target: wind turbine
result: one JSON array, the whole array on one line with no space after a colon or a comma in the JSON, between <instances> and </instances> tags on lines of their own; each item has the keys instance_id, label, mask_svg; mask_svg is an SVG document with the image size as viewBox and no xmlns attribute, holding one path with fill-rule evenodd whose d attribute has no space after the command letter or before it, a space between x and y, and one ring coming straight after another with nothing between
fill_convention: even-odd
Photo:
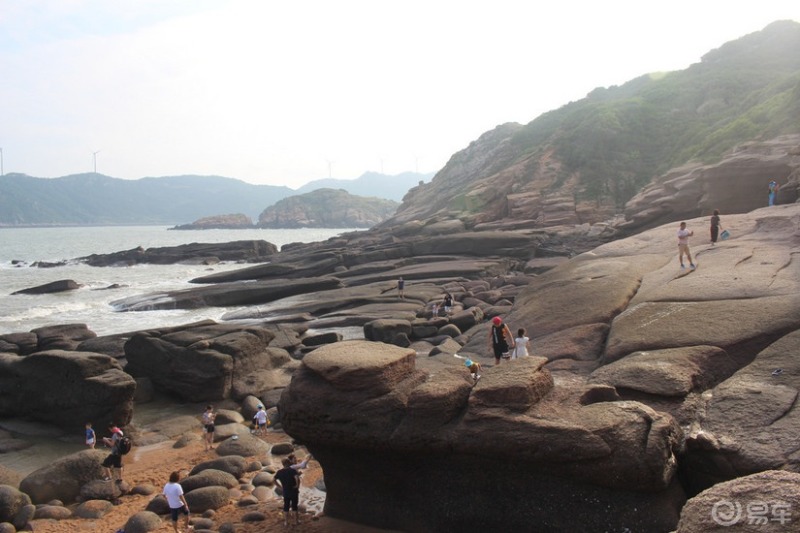
<instances>
[{"instance_id":1,"label":"wind turbine","mask_svg":"<svg viewBox=\"0 0 800 533\"><path fill-rule=\"evenodd\" d=\"M96 165L97 160L96 155L101 151L97 150L99 151L94 151L92 154L93 156L94 172L96 175L97 171L97 163Z\"/></svg>"},{"instance_id":2,"label":"wind turbine","mask_svg":"<svg viewBox=\"0 0 800 533\"><path fill-rule=\"evenodd\" d=\"M326 159L328 165L329 175L329 179L333 178L332 177L332 165L335 161L328 160Z\"/></svg>"}]
</instances>

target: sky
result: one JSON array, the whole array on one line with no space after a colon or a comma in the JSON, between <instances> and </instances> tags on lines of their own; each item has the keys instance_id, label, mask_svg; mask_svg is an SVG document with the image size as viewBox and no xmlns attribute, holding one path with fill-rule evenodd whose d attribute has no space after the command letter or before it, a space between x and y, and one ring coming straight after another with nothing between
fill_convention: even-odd
<instances>
[{"instance_id":1,"label":"sky","mask_svg":"<svg viewBox=\"0 0 800 533\"><path fill-rule=\"evenodd\" d=\"M509 0L290 0L0 0L0 145L3 171L47 178L94 171L120 179L194 174L227 176L251 183L297 187L319 178L353 179L368 171L396 174L406 171L435 172L486 131L506 122L528 123L541 114L581 98L597 87L620 85L645 73L683 70L723 43L756 31L777 20L800 20L800 0L784 0L732 3L728 0L676 0L659 3L625 0L563 0L548 2Z\"/></svg>"}]
</instances>

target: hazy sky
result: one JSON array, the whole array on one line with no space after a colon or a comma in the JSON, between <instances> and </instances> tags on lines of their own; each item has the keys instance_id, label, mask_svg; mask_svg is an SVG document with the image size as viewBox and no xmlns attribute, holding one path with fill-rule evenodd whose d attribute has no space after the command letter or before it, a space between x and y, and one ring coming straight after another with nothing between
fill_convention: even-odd
<instances>
[{"instance_id":1,"label":"hazy sky","mask_svg":"<svg viewBox=\"0 0 800 533\"><path fill-rule=\"evenodd\" d=\"M184 174L223 175L254 183L296 186L322 177L354 178L369 170L394 174L404 171L436 172L451 156L494 126L510 121L527 123L542 113L581 98L596 87L618 85L645 73L683 69L726 42L759 30L775 20L800 20L800 0L773 0L739 3L726 0L674 0L670 2L571 0L540 2L519 0L453 1L328 0L279 2L267 0L0 0L0 140L4 170L46 178L93 171L125 179Z\"/></svg>"}]
</instances>

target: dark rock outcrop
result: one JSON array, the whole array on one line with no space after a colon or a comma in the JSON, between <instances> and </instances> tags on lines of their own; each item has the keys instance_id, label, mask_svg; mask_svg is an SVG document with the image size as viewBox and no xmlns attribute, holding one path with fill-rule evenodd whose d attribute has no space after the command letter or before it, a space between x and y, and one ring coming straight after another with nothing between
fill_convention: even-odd
<instances>
[{"instance_id":1,"label":"dark rock outcrop","mask_svg":"<svg viewBox=\"0 0 800 533\"><path fill-rule=\"evenodd\" d=\"M102 423L113 421L121 426L131 421L136 383L132 377L124 372L116 360L106 355L83 352L49 350L25 356L9 354L0 354L0 417L27 417L55 425L74 429L82 427L87 420L93 420L100 428Z\"/></svg>"},{"instance_id":2,"label":"dark rock outcrop","mask_svg":"<svg viewBox=\"0 0 800 533\"><path fill-rule=\"evenodd\" d=\"M242 327L230 325L201 323L196 325L135 333L125 345L127 362L126 371L137 377L149 377L157 390L192 401L217 400L236 396L240 399L273 388L283 388L290 378L293 367L292 361L284 349L268 347L275 335L267 328L255 326Z\"/></svg>"},{"instance_id":3,"label":"dark rock outcrop","mask_svg":"<svg viewBox=\"0 0 800 533\"><path fill-rule=\"evenodd\" d=\"M16 291L11 294L27 294L31 295L44 294L69 291L79 289L82 285L72 280L68 279L66 280L61 280L52 282L42 285Z\"/></svg>"},{"instance_id":4,"label":"dark rock outcrop","mask_svg":"<svg viewBox=\"0 0 800 533\"><path fill-rule=\"evenodd\" d=\"M92 266L128 266L141 263L160 264L188 263L195 264L212 264L221 261L256 262L268 261L271 255L277 252L277 247L269 242L261 240L252 240L248 241L236 241L224 243L195 243L170 247L162 247L145 249L141 247L125 251L108 254L94 254L76 259Z\"/></svg>"}]
</instances>

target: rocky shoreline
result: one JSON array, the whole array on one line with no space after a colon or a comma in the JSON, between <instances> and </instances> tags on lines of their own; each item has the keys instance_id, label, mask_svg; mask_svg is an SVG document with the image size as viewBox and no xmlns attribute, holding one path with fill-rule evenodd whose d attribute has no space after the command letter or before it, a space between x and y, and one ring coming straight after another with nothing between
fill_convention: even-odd
<instances>
[{"instance_id":1,"label":"rocky shoreline","mask_svg":"<svg viewBox=\"0 0 800 533\"><path fill-rule=\"evenodd\" d=\"M706 219L690 219L697 270L680 270L675 257L673 223L616 241L612 225L473 232L443 221L345 235L320 243L284 247L265 263L193 280L196 288L114 302L117 309L132 312L188 306L241 305L221 323L205 322L98 338L83 325L68 325L0 336L0 418L15 413L41 419L47 411L62 410L65 416L49 423L76 425L87 419L127 423L133 410L154 391L185 401L231 402L231 410L246 416L251 397L279 409L286 432L318 458L325 473L327 515L377 527L416 531L479 530L541 524L554 531L584 531L588 523L610 530L670 531L691 519L680 514L700 494L763 473L779 485L798 467L792 444L800 438L795 402L800 386L794 356L800 347L800 272L795 261L800 205L792 204L724 217L733 238L713 246L703 243ZM488 320L496 316L528 331L535 356L495 366L487 348ZM483 363L483 378L475 385L455 352ZM432 312L447 291L456 298L450 314ZM358 327L364 340L347 340L340 332ZM407 281L402 299L395 288L398 276ZM160 436L136 434L140 446ZM86 389L70 401L75 382Z\"/></svg>"}]
</instances>

